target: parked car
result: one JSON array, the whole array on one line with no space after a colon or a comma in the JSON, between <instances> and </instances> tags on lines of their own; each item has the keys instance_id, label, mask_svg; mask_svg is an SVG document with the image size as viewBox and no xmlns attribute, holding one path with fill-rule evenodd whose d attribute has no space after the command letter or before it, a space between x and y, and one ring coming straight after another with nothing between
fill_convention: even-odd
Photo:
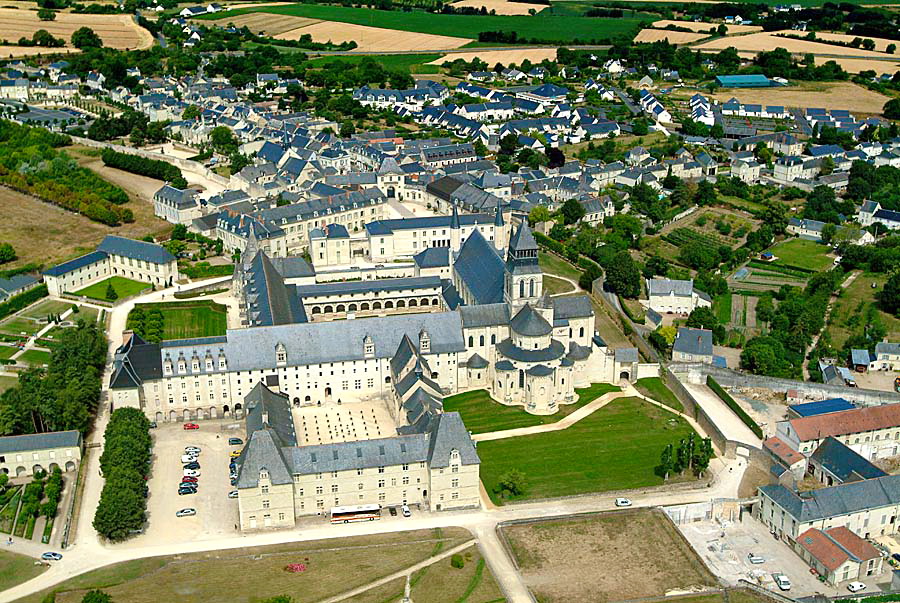
<instances>
[{"instance_id":1,"label":"parked car","mask_svg":"<svg viewBox=\"0 0 900 603\"><path fill-rule=\"evenodd\" d=\"M397 515L397 511L396 507L389 507L389 512L391 516L395 516Z\"/></svg>"},{"instance_id":2,"label":"parked car","mask_svg":"<svg viewBox=\"0 0 900 603\"><path fill-rule=\"evenodd\" d=\"M195 455L190 454L186 454L181 456L181 461L183 464L188 463L196 462L199 458Z\"/></svg>"},{"instance_id":3,"label":"parked car","mask_svg":"<svg viewBox=\"0 0 900 603\"><path fill-rule=\"evenodd\" d=\"M182 479L182 483L198 483L198 480L199 481L197 477L184 476Z\"/></svg>"},{"instance_id":4,"label":"parked car","mask_svg":"<svg viewBox=\"0 0 900 603\"><path fill-rule=\"evenodd\" d=\"M785 591L789 591L792 585L788 577L783 574L777 573L772 574L773 580L780 590Z\"/></svg>"},{"instance_id":5,"label":"parked car","mask_svg":"<svg viewBox=\"0 0 900 603\"><path fill-rule=\"evenodd\" d=\"M156 421L152 421L149 425L150 428L153 429L158 427L158 425Z\"/></svg>"},{"instance_id":6,"label":"parked car","mask_svg":"<svg viewBox=\"0 0 900 603\"><path fill-rule=\"evenodd\" d=\"M186 495L198 493L196 488L179 488L178 493L180 495Z\"/></svg>"},{"instance_id":7,"label":"parked car","mask_svg":"<svg viewBox=\"0 0 900 603\"><path fill-rule=\"evenodd\" d=\"M183 473L184 477L200 477L200 474L201 475L199 470L189 469L185 469Z\"/></svg>"},{"instance_id":8,"label":"parked car","mask_svg":"<svg viewBox=\"0 0 900 603\"><path fill-rule=\"evenodd\" d=\"M194 461L184 464L184 468L187 469L199 470L201 467L199 463L195 461Z\"/></svg>"},{"instance_id":9,"label":"parked car","mask_svg":"<svg viewBox=\"0 0 900 603\"><path fill-rule=\"evenodd\" d=\"M239 498L238 497L238 490L233 490L228 493L228 498L233 499Z\"/></svg>"},{"instance_id":10,"label":"parked car","mask_svg":"<svg viewBox=\"0 0 900 603\"><path fill-rule=\"evenodd\" d=\"M761 564L765 562L765 558L762 557L754 554L752 552L748 554L748 559L751 564Z\"/></svg>"},{"instance_id":11,"label":"parked car","mask_svg":"<svg viewBox=\"0 0 900 603\"><path fill-rule=\"evenodd\" d=\"M200 428L199 424L193 423L186 423L182 426L184 430L196 430Z\"/></svg>"},{"instance_id":12,"label":"parked car","mask_svg":"<svg viewBox=\"0 0 900 603\"><path fill-rule=\"evenodd\" d=\"M201 449L199 447L193 446L187 446L184 450L185 455L186 454L198 455L201 453Z\"/></svg>"},{"instance_id":13,"label":"parked car","mask_svg":"<svg viewBox=\"0 0 900 603\"><path fill-rule=\"evenodd\" d=\"M230 485L232 486L236 486L237 484L237 478L235 477L230 479Z\"/></svg>"},{"instance_id":14,"label":"parked car","mask_svg":"<svg viewBox=\"0 0 900 603\"><path fill-rule=\"evenodd\" d=\"M47 561L58 561L62 559L62 555L58 553L54 552L46 552L41 555L41 559Z\"/></svg>"},{"instance_id":15,"label":"parked car","mask_svg":"<svg viewBox=\"0 0 900 603\"><path fill-rule=\"evenodd\" d=\"M185 517L192 516L196 515L196 509L192 508L186 508L180 510L176 512L176 517Z\"/></svg>"},{"instance_id":16,"label":"parked car","mask_svg":"<svg viewBox=\"0 0 900 603\"><path fill-rule=\"evenodd\" d=\"M866 585L863 583L858 581L854 581L847 585L847 589L851 592L855 593L866 589Z\"/></svg>"},{"instance_id":17,"label":"parked car","mask_svg":"<svg viewBox=\"0 0 900 603\"><path fill-rule=\"evenodd\" d=\"M233 437L228 439L228 445L243 445L243 440L240 438Z\"/></svg>"},{"instance_id":18,"label":"parked car","mask_svg":"<svg viewBox=\"0 0 900 603\"><path fill-rule=\"evenodd\" d=\"M891 555L892 559L893 559L898 562L900 562L900 553L895 553Z\"/></svg>"},{"instance_id":19,"label":"parked car","mask_svg":"<svg viewBox=\"0 0 900 603\"><path fill-rule=\"evenodd\" d=\"M615 506L618 507L628 507L632 506L632 502L628 498L624 498L620 497L615 499Z\"/></svg>"},{"instance_id":20,"label":"parked car","mask_svg":"<svg viewBox=\"0 0 900 603\"><path fill-rule=\"evenodd\" d=\"M401 506L401 511L403 516L406 517L410 517L411 515L411 511L409 507L409 506L405 504Z\"/></svg>"}]
</instances>

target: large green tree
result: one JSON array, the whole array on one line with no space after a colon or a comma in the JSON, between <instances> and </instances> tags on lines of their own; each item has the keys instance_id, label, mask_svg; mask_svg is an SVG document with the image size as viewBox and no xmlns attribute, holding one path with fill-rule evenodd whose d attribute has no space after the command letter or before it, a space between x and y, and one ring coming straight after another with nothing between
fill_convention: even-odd
<instances>
[{"instance_id":1,"label":"large green tree","mask_svg":"<svg viewBox=\"0 0 900 603\"><path fill-rule=\"evenodd\" d=\"M612 259L606 269L606 283L612 291L624 297L632 298L636 298L640 295L641 289L641 272L638 266L628 251L619 251Z\"/></svg>"},{"instance_id":2,"label":"large green tree","mask_svg":"<svg viewBox=\"0 0 900 603\"><path fill-rule=\"evenodd\" d=\"M72 45L80 49L99 48L103 46L102 39L90 28L85 26L74 31L71 36Z\"/></svg>"}]
</instances>

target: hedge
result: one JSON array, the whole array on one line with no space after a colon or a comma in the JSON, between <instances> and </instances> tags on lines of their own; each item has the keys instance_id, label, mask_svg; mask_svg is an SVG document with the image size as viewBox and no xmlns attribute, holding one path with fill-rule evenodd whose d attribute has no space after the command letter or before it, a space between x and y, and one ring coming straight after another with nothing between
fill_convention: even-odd
<instances>
[{"instance_id":1,"label":"hedge","mask_svg":"<svg viewBox=\"0 0 900 603\"><path fill-rule=\"evenodd\" d=\"M759 426L739 405L715 380L712 376L707 376L706 382L708 387L716 393L726 404L751 430L755 435L761 439L763 438L763 432Z\"/></svg>"},{"instance_id":2,"label":"hedge","mask_svg":"<svg viewBox=\"0 0 900 603\"><path fill-rule=\"evenodd\" d=\"M146 158L142 156L115 151L109 148L104 148L101 155L105 165L135 174L168 182L174 187L180 189L187 188L187 181L178 167L165 161Z\"/></svg>"},{"instance_id":3,"label":"hedge","mask_svg":"<svg viewBox=\"0 0 900 603\"><path fill-rule=\"evenodd\" d=\"M33 303L48 295L47 285L43 284L13 297L7 301L0 304L0 319L10 315L23 309Z\"/></svg>"},{"instance_id":4,"label":"hedge","mask_svg":"<svg viewBox=\"0 0 900 603\"><path fill-rule=\"evenodd\" d=\"M206 278L232 275L234 271L234 264L216 265L211 265L209 262L201 261L192 266L188 264L179 265L179 272L183 275L189 278L194 279Z\"/></svg>"},{"instance_id":5,"label":"hedge","mask_svg":"<svg viewBox=\"0 0 900 603\"><path fill-rule=\"evenodd\" d=\"M631 321L637 324L645 324L645 316L635 316L632 311L624 301L621 296L617 295L619 304L625 313Z\"/></svg>"},{"instance_id":6,"label":"hedge","mask_svg":"<svg viewBox=\"0 0 900 603\"><path fill-rule=\"evenodd\" d=\"M565 245L537 231L533 231L533 235L537 243L561 255L566 255L566 251L567 249Z\"/></svg>"}]
</instances>

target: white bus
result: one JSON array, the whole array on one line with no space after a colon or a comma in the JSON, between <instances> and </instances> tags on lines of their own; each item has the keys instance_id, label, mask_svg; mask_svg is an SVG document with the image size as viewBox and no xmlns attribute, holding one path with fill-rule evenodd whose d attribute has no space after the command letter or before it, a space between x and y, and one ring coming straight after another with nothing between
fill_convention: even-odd
<instances>
[{"instance_id":1,"label":"white bus","mask_svg":"<svg viewBox=\"0 0 900 603\"><path fill-rule=\"evenodd\" d=\"M367 505L338 506L331 509L331 523L345 523L361 521L373 521L381 518L381 506L377 504L371 504Z\"/></svg>"}]
</instances>

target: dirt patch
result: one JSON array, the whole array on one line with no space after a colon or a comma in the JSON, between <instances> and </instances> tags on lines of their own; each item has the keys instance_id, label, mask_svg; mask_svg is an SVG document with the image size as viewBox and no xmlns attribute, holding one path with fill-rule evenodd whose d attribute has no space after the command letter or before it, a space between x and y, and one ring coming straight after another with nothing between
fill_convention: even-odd
<instances>
[{"instance_id":1,"label":"dirt patch","mask_svg":"<svg viewBox=\"0 0 900 603\"><path fill-rule=\"evenodd\" d=\"M698 49L711 49L720 50L733 47L740 51L768 51L778 47L783 48L793 53L804 54L808 53L819 54L830 54L851 57L891 57L885 53L845 47L840 47L818 42L781 37L775 34L788 32L758 32L744 35L719 38L697 45Z\"/></svg>"},{"instance_id":2,"label":"dirt patch","mask_svg":"<svg viewBox=\"0 0 900 603\"><path fill-rule=\"evenodd\" d=\"M421 51L442 50L458 48L471 42L469 39L402 31L343 23L324 21L320 21L312 24L282 32L274 37L287 40L295 40L309 33L314 41L323 43L327 42L338 43L354 40L357 44L356 51L378 52L397 51Z\"/></svg>"},{"instance_id":3,"label":"dirt patch","mask_svg":"<svg viewBox=\"0 0 900 603\"><path fill-rule=\"evenodd\" d=\"M654 28L658 28L662 29L670 25L674 25L678 27L689 29L696 32L707 32L711 29L719 28L720 23L710 23L694 22L671 20L660 20L652 24ZM762 28L758 26L732 25L726 25L728 34L735 34L748 33L762 31Z\"/></svg>"},{"instance_id":4,"label":"dirt patch","mask_svg":"<svg viewBox=\"0 0 900 603\"><path fill-rule=\"evenodd\" d=\"M651 43L666 40L671 44L687 44L696 42L710 36L706 33L696 33L658 29L643 29L637 35L633 41L637 43Z\"/></svg>"},{"instance_id":5,"label":"dirt patch","mask_svg":"<svg viewBox=\"0 0 900 603\"><path fill-rule=\"evenodd\" d=\"M652 510L600 514L589 518L551 521L503 527L503 532L509 543L524 580L538 600L546 602L581 601L614 601L647 597L660 597L677 592L706 590L716 585L715 579L663 513Z\"/></svg>"},{"instance_id":6,"label":"dirt patch","mask_svg":"<svg viewBox=\"0 0 900 603\"><path fill-rule=\"evenodd\" d=\"M484 51L470 51L454 52L428 63L430 65L440 65L447 61L453 61L457 59L463 59L468 62L477 57L490 65L500 62L506 65L513 63L518 64L527 59L534 63L538 63L546 59L556 60L556 48L538 48L536 49L519 49Z\"/></svg>"},{"instance_id":7,"label":"dirt patch","mask_svg":"<svg viewBox=\"0 0 900 603\"><path fill-rule=\"evenodd\" d=\"M879 114L889 97L883 95L849 82L838 82L834 83L821 83L808 86L793 86L770 88L761 88L749 90L735 89L724 90L712 95L715 99L723 102L734 98L743 103L754 103L792 107L820 107L828 109L848 109L853 112ZM882 69L887 69L889 64L881 61L871 61L882 65Z\"/></svg>"},{"instance_id":8,"label":"dirt patch","mask_svg":"<svg viewBox=\"0 0 900 603\"><path fill-rule=\"evenodd\" d=\"M274 36L299 28L319 22L318 20L286 15L280 15L263 12L255 12L216 20L215 23L223 25L232 24L238 28L246 27L256 34L263 34Z\"/></svg>"},{"instance_id":9,"label":"dirt patch","mask_svg":"<svg viewBox=\"0 0 900 603\"><path fill-rule=\"evenodd\" d=\"M462 0L452 3L452 7L470 7L479 9L482 7L489 11L493 11L498 15L528 15L530 10L532 9L539 13L548 7L546 4L531 4L516 2L509 2L505 0Z\"/></svg>"},{"instance_id":10,"label":"dirt patch","mask_svg":"<svg viewBox=\"0 0 900 603\"><path fill-rule=\"evenodd\" d=\"M138 26L129 15L109 15L81 14L58 12L54 21L40 21L36 11L0 8L0 21L3 25L2 36L8 40L17 40L22 36L30 38L38 29L44 29L56 37L64 39L69 46L72 33L81 27L90 27L103 40L104 46L119 49L148 49L153 43L153 37L148 31ZM47 51L52 49L41 49Z\"/></svg>"},{"instance_id":11,"label":"dirt patch","mask_svg":"<svg viewBox=\"0 0 900 603\"><path fill-rule=\"evenodd\" d=\"M133 197L138 197L138 203L151 204L151 210L153 195L166 183L162 181L134 174L104 165L101 159L93 161L81 163L86 167L97 173L106 180L123 188Z\"/></svg>"}]
</instances>

